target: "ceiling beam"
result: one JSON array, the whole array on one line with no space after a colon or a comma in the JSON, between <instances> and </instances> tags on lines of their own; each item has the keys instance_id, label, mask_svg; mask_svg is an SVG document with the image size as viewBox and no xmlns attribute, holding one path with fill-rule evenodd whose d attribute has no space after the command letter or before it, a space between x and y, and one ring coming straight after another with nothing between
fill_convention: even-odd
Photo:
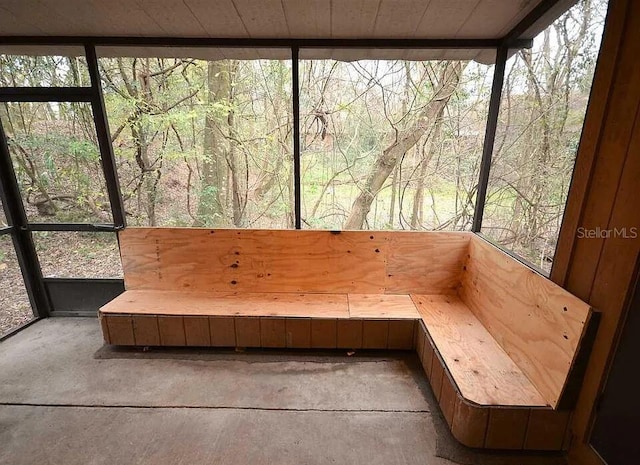
<instances>
[{"instance_id":1,"label":"ceiling beam","mask_svg":"<svg viewBox=\"0 0 640 465\"><path fill-rule=\"evenodd\" d=\"M107 36L103 37L87 36L0 36L0 45L83 45L106 46L185 47L263 48L333 48L356 49L360 48L403 49L489 49L496 48L502 43L503 39L317 39L231 38L188 38L166 37L131 37ZM531 40L514 40L511 48L531 48Z\"/></svg>"},{"instance_id":2,"label":"ceiling beam","mask_svg":"<svg viewBox=\"0 0 640 465\"><path fill-rule=\"evenodd\" d=\"M560 3L564 3L567 4L566 11L578 0L543 0L532 10L515 26L504 36L503 41L511 48L522 48L517 45L519 41L523 40L522 37L525 33L528 30L547 14L550 10Z\"/></svg>"}]
</instances>

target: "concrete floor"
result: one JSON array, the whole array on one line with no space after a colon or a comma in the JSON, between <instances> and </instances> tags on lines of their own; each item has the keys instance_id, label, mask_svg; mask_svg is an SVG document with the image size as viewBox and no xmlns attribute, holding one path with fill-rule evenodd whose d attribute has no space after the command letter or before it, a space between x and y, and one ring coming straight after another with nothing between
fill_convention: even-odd
<instances>
[{"instance_id":1,"label":"concrete floor","mask_svg":"<svg viewBox=\"0 0 640 465\"><path fill-rule=\"evenodd\" d=\"M414 354L345 357L332 354L254 352L240 353L213 351L115 351L103 348L97 320L86 318L53 318L36 323L0 344L0 464L111 464L192 464L280 464L405 464L442 465L456 463L438 456L438 413L430 413L433 403ZM464 456L463 463L507 463L489 460L487 454L478 458L470 452ZM530 463L543 463L534 458Z\"/></svg>"}]
</instances>

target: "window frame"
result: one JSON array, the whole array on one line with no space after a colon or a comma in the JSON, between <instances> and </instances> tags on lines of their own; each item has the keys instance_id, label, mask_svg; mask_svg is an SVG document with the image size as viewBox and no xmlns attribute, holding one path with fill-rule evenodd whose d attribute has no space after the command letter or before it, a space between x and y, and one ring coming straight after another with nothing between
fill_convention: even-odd
<instances>
[{"instance_id":1,"label":"window frame","mask_svg":"<svg viewBox=\"0 0 640 465\"><path fill-rule=\"evenodd\" d=\"M510 51L531 47L533 42L527 35L558 2L553 0L546 0L541 2L504 36L496 39L284 39L208 38L132 37L63 37L10 36L0 37L3 45L83 46L90 77L90 87L38 88L0 88L0 102L31 101L80 101L91 103L100 152L102 168L113 215L113 224L30 223L27 219L9 153L5 134L0 122L0 192L9 227L0 229L0 234L8 234L12 237L29 296L36 318L46 317L52 314L96 314L89 310L56 311L56 307L63 308L60 302L52 302L48 286L60 284L43 277L31 232L36 231L65 231L116 232L126 227L126 219L107 118L96 50L96 46L192 47L283 48L288 48L291 53L293 121L293 152L295 229L301 229L300 114L299 61L300 49L317 48L370 49L374 48L395 49L489 49L497 51L479 175L472 232L481 236L481 227L499 111L506 62ZM84 292L90 297L104 291L105 295L118 294L123 288L123 280L93 279L65 279L63 284L70 286L89 284ZM533 268L531 264L516 256L514 257Z\"/></svg>"}]
</instances>

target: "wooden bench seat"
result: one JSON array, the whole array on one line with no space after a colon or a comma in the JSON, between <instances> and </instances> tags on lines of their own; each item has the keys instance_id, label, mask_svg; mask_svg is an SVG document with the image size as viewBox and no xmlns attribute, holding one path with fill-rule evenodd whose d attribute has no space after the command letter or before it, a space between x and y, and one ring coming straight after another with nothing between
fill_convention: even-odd
<instances>
[{"instance_id":1,"label":"wooden bench seat","mask_svg":"<svg viewBox=\"0 0 640 465\"><path fill-rule=\"evenodd\" d=\"M418 311L409 295L351 294L269 293L204 292L132 290L125 292L101 308L102 314L118 313L170 315L217 316L271 316L325 318L362 318L419 319Z\"/></svg>"},{"instance_id":2,"label":"wooden bench seat","mask_svg":"<svg viewBox=\"0 0 640 465\"><path fill-rule=\"evenodd\" d=\"M133 290L125 292L100 309L106 342L117 345L160 346L201 346L288 347L332 349L336 348L359 349L413 349L418 313L409 295L256 293Z\"/></svg>"},{"instance_id":3,"label":"wooden bench seat","mask_svg":"<svg viewBox=\"0 0 640 465\"><path fill-rule=\"evenodd\" d=\"M415 349L453 435L465 445L478 448L552 450L565 449L571 411L597 321L591 307L474 234L451 232L287 231L130 228L118 234L127 291L99 310L104 339L108 344L140 346L242 347L341 349Z\"/></svg>"},{"instance_id":4,"label":"wooden bench seat","mask_svg":"<svg viewBox=\"0 0 640 465\"><path fill-rule=\"evenodd\" d=\"M460 298L454 295L414 295L413 297L423 323L457 385L463 397L469 401L480 405L527 406L548 406L547 402L533 384L491 335Z\"/></svg>"},{"instance_id":5,"label":"wooden bench seat","mask_svg":"<svg viewBox=\"0 0 640 465\"><path fill-rule=\"evenodd\" d=\"M270 316L326 318L348 318L350 313L347 294L305 294L283 293L250 293L175 291L131 290L122 294L101 309L102 313L122 313L156 315L229 316Z\"/></svg>"}]
</instances>

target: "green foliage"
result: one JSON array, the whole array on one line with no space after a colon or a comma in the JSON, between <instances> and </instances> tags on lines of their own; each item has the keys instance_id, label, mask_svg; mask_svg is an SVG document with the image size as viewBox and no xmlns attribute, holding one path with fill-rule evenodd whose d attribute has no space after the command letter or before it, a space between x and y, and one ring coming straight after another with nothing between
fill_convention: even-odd
<instances>
[{"instance_id":1,"label":"green foliage","mask_svg":"<svg viewBox=\"0 0 640 465\"><path fill-rule=\"evenodd\" d=\"M290 227L293 201L291 63L287 60L221 60L214 65L202 60L183 58L103 58L100 63L110 128L129 225ZM469 229L473 212L493 68L473 62L463 64L459 83L437 121L427 111L449 61L407 62L401 60L341 62L320 60L300 62L303 220L310 227L340 229L378 166L383 152L416 133L416 140L396 161L373 200L364 227L375 229ZM594 68L605 1L581 2L536 39L533 49L516 54L509 62L484 226L497 240L535 260L552 250L563 210ZM89 108L62 103L10 106L0 115L9 133L13 159L32 217L54 214L57 219L96 221L96 215L109 210ZM86 68L75 59L1 56L0 85L73 85L77 81L86 82ZM53 214L40 203L47 196L69 196L53 202Z\"/></svg>"}]
</instances>

